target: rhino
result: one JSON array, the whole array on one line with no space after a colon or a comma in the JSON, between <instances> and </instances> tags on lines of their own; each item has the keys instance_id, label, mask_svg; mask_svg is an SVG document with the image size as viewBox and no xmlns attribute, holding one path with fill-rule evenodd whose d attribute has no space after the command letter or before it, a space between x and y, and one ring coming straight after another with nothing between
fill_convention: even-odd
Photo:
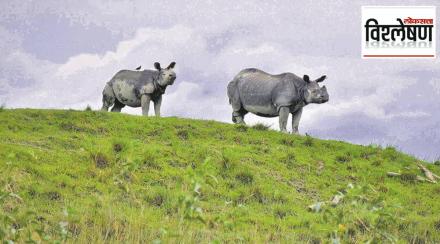
<instances>
[{"instance_id":1,"label":"rhino","mask_svg":"<svg viewBox=\"0 0 440 244\"><path fill-rule=\"evenodd\" d=\"M102 93L103 97L102 100L103 104L101 110L106 112L112 106L111 112L120 112L124 106L137 107L142 107L142 113L144 116L148 116L150 101L154 102L155 115L160 117L160 109L162 100L162 96L165 92L167 86L172 85L176 79L176 75L174 69L176 62L171 62L167 68L162 69L160 63L156 62L154 66L156 70L145 70L141 71L123 70L116 73L110 81L106 83Z\"/></svg>"},{"instance_id":2,"label":"rhino","mask_svg":"<svg viewBox=\"0 0 440 244\"><path fill-rule=\"evenodd\" d=\"M232 115L232 122L244 124L244 116L249 112L262 117L275 117L279 116L279 127L282 132L287 133L286 127L289 114L292 113L292 133L298 134L298 127L303 108L306 104L315 103L320 104L329 101L329 96L325 86L320 87L318 83L323 82L326 78L325 74L312 82L307 74L301 78L292 73L284 73L276 75L270 74L258 69L252 68L248 68L239 72L227 86L227 94L233 110Z\"/></svg>"}]
</instances>

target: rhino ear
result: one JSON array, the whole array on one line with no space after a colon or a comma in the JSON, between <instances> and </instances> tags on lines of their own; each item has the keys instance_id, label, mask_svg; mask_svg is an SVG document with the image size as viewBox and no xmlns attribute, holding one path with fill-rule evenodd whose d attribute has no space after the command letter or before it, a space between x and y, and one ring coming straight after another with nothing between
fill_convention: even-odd
<instances>
[{"instance_id":1,"label":"rhino ear","mask_svg":"<svg viewBox=\"0 0 440 244\"><path fill-rule=\"evenodd\" d=\"M307 82L308 84L310 81L310 79L308 75L304 75L303 78L303 80Z\"/></svg>"},{"instance_id":2,"label":"rhino ear","mask_svg":"<svg viewBox=\"0 0 440 244\"><path fill-rule=\"evenodd\" d=\"M167 68L168 69L173 69L176 63L177 62L171 62Z\"/></svg>"},{"instance_id":3,"label":"rhino ear","mask_svg":"<svg viewBox=\"0 0 440 244\"><path fill-rule=\"evenodd\" d=\"M161 69L161 67L159 62L155 62L154 65L154 66L159 72Z\"/></svg>"},{"instance_id":4,"label":"rhino ear","mask_svg":"<svg viewBox=\"0 0 440 244\"><path fill-rule=\"evenodd\" d=\"M324 75L322 76L315 81L318 82L318 83L324 81L326 79L326 75Z\"/></svg>"}]
</instances>

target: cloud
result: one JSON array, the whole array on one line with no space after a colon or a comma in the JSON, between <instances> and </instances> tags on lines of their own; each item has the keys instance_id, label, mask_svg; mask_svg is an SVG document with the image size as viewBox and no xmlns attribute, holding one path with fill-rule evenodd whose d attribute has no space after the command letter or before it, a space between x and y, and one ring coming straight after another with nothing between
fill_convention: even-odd
<instances>
[{"instance_id":1,"label":"cloud","mask_svg":"<svg viewBox=\"0 0 440 244\"><path fill-rule=\"evenodd\" d=\"M429 83L434 89L436 93L436 94L440 95L440 78L436 77L438 78L432 78L429 82Z\"/></svg>"},{"instance_id":2,"label":"cloud","mask_svg":"<svg viewBox=\"0 0 440 244\"><path fill-rule=\"evenodd\" d=\"M228 102L226 96L207 96L202 85L183 81L178 83L175 91L166 96L166 102L163 107L164 114L170 116L175 116L202 119L207 119L223 121L227 121L231 118L229 109L226 105Z\"/></svg>"},{"instance_id":3,"label":"cloud","mask_svg":"<svg viewBox=\"0 0 440 244\"><path fill-rule=\"evenodd\" d=\"M113 63L127 63L129 59L134 61L145 62L145 56L152 56L146 59L151 61L153 57L165 57L170 58L172 55L170 51L176 47L180 47L184 44L187 44L190 39L191 34L191 30L182 26L175 26L175 27L165 30L150 28L143 28L138 30L133 38L122 41L118 44L116 50L105 53L105 55L101 56L94 54L82 54L71 57L69 60L58 69L56 75L65 78L84 71L85 70L95 69L108 66Z\"/></svg>"}]
</instances>

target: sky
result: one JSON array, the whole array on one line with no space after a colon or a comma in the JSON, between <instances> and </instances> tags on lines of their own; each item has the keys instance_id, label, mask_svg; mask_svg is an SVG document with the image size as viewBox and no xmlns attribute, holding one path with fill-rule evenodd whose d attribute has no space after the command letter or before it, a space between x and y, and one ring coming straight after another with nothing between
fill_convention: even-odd
<instances>
[{"instance_id":1,"label":"sky","mask_svg":"<svg viewBox=\"0 0 440 244\"><path fill-rule=\"evenodd\" d=\"M226 86L241 69L255 67L274 74L291 72L300 76L307 74L313 79L327 74L326 86L330 97L329 103L308 105L304 109L299 129L301 133L325 139L343 140L358 144L391 146L422 159L431 161L440 159L440 59L417 59L369 60L361 59L361 5L439 5L440 1L268 1L254 0L233 1L195 0L155 1L131 0L105 1L101 0L79 1L38 1L0 1L0 99L0 103L9 108L41 108L84 109L87 105L100 110L103 86L120 69L133 69L141 65L145 69L153 69L153 63L157 61L166 67L172 60L176 62L177 81L168 88L162 102L161 115L214 120L231 123L231 110L226 93ZM246 115L245 120L248 124L263 122L278 130L278 120ZM140 108L123 108L124 113L141 114ZM435 25L440 25L438 17Z\"/></svg>"}]
</instances>

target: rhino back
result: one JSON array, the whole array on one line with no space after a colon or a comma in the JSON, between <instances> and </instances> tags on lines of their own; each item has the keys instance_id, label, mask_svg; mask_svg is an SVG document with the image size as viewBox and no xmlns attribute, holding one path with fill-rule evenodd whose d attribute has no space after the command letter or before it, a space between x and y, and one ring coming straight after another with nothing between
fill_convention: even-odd
<instances>
[{"instance_id":1,"label":"rhino back","mask_svg":"<svg viewBox=\"0 0 440 244\"><path fill-rule=\"evenodd\" d=\"M122 70L117 73L114 76L110 82L110 83L114 83L117 80L121 80L129 84L137 86L141 86L146 84L148 83L152 83L154 78L158 77L158 72L156 71L151 70L137 71L126 70Z\"/></svg>"},{"instance_id":2,"label":"rhino back","mask_svg":"<svg viewBox=\"0 0 440 244\"><path fill-rule=\"evenodd\" d=\"M268 102L270 102L271 96L270 97L272 91L276 86L279 82L279 79L269 74L259 70L255 69L247 69L242 71L237 75L236 80L237 83L236 88L239 92L242 102L247 105L265 104Z\"/></svg>"}]
</instances>

